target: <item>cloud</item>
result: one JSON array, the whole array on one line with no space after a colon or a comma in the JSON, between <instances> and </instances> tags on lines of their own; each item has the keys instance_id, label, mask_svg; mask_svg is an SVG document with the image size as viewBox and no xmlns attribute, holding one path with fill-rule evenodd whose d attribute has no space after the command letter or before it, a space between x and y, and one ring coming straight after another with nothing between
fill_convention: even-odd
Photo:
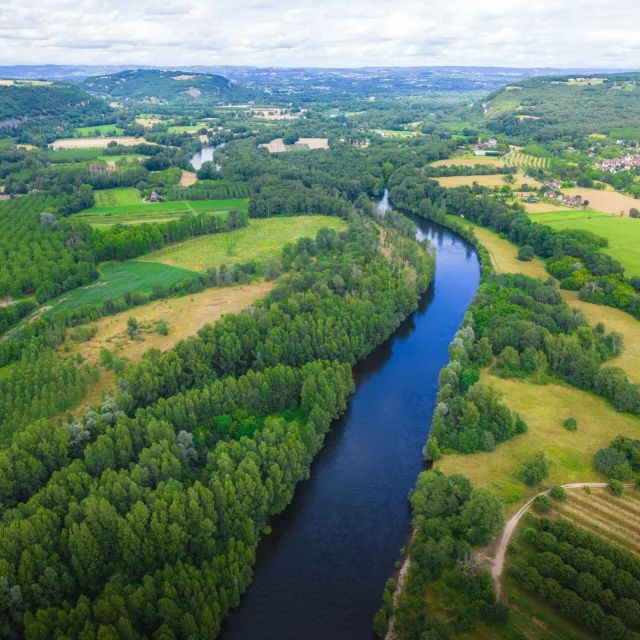
<instances>
[{"instance_id":1,"label":"cloud","mask_svg":"<svg viewBox=\"0 0 640 640\"><path fill-rule=\"evenodd\" d=\"M493 0L488 4L472 0L326 0L320 3L315 0L237 0L232 3L215 0L109 0L3 0L0 9L0 64L94 64L205 65L210 63L264 66L462 65L586 67L640 67L640 4L635 0L618 0L613 4L598 0Z\"/></svg>"}]
</instances>

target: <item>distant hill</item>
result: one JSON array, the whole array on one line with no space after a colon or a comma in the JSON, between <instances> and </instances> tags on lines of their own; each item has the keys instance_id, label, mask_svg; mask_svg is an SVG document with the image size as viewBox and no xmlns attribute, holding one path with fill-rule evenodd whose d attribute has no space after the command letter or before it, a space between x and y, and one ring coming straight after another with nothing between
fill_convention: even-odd
<instances>
[{"instance_id":1,"label":"distant hill","mask_svg":"<svg viewBox=\"0 0 640 640\"><path fill-rule=\"evenodd\" d=\"M559 76L537 77L510 84L490 94L481 105L476 106L478 116L481 110L489 129L497 133L549 141L563 136L613 132L617 129L636 129L640 137L640 73L621 73L617 74L600 74L585 76Z\"/></svg>"},{"instance_id":2,"label":"distant hill","mask_svg":"<svg viewBox=\"0 0 640 640\"><path fill-rule=\"evenodd\" d=\"M149 69L123 71L118 73L88 78L80 85L89 92L111 101L122 102L130 100L137 101L155 101L163 103L184 104L214 104L244 97L247 93L244 88L219 75L178 71L169 71Z\"/></svg>"},{"instance_id":3,"label":"distant hill","mask_svg":"<svg viewBox=\"0 0 640 640\"><path fill-rule=\"evenodd\" d=\"M111 110L105 101L90 95L81 88L75 85L64 83L21 80L0 80L0 127L12 127L32 119L64 116L68 115L77 116L86 116L107 113Z\"/></svg>"}]
</instances>

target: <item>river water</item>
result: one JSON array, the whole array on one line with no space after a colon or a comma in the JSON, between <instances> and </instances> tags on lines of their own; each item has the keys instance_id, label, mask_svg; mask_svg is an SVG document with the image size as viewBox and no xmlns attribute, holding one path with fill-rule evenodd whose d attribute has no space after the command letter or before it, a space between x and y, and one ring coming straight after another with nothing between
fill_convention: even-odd
<instances>
[{"instance_id":1,"label":"river water","mask_svg":"<svg viewBox=\"0 0 640 640\"><path fill-rule=\"evenodd\" d=\"M204 147L199 151L194 154L191 159L191 164L197 172L201 167L203 163L209 161L213 161L213 157L215 150L225 145L225 143L219 143L221 144L205 147ZM215 165L219 172L221 165L217 164Z\"/></svg>"},{"instance_id":2,"label":"river water","mask_svg":"<svg viewBox=\"0 0 640 640\"><path fill-rule=\"evenodd\" d=\"M426 440L437 393L439 370L448 362L448 347L479 285L480 265L472 246L445 228L413 216L417 239L429 238L438 253L435 281L421 299L418 308L387 341L354 367L356 390L343 417L334 424L312 466L310 479L298 485L293 501L285 511L271 521L273 532L259 543L253 584L242 598L239 609L230 616L222 633L223 640L372 640L372 618L381 605L382 590L409 535L410 515L407 496L423 466L420 452ZM382 211L389 206L387 195L378 204Z\"/></svg>"}]
</instances>

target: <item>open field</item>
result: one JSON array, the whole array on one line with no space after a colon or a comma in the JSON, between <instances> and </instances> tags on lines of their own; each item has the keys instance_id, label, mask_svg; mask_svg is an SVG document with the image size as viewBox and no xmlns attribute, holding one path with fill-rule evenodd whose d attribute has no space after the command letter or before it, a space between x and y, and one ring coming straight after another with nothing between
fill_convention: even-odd
<instances>
[{"instance_id":1,"label":"open field","mask_svg":"<svg viewBox=\"0 0 640 640\"><path fill-rule=\"evenodd\" d=\"M156 144L147 142L144 138L127 137L109 138L101 138L58 139L49 145L55 150L60 149L74 149L97 148L106 148L112 140L116 140L119 145L128 146L134 146L140 144Z\"/></svg>"},{"instance_id":2,"label":"open field","mask_svg":"<svg viewBox=\"0 0 640 640\"><path fill-rule=\"evenodd\" d=\"M545 451L553 463L549 477L545 481L545 485L598 481L603 482L608 479L595 469L595 453L606 446L618 435L640 437L640 418L616 412L604 399L586 392L558 384L538 385L514 379L505 379L482 372L482 382L491 383L502 392L504 400L511 410L518 412L529 426L529 431L498 445L495 451L476 453L471 456L459 454L445 456L434 466L446 474L462 473L468 477L474 486L487 487L504 500L506 514L516 512L518 504L538 493L538 488L527 486L517 478L518 463L531 452L540 449ZM572 433L564 428L562 423L568 416L574 416L578 423L578 430Z\"/></svg>"},{"instance_id":3,"label":"open field","mask_svg":"<svg viewBox=\"0 0 640 640\"><path fill-rule=\"evenodd\" d=\"M188 171L182 169L182 173L180 181L180 186L191 186L197 181L197 177L195 173Z\"/></svg>"},{"instance_id":4,"label":"open field","mask_svg":"<svg viewBox=\"0 0 640 640\"><path fill-rule=\"evenodd\" d=\"M532 220L538 223L545 224L557 229L581 229L590 231L609 240L609 246L603 250L620 262L625 268L627 275L640 276L640 219L616 216L596 211L566 210L564 212L532 214ZM606 195L615 196L620 194L607 193ZM635 201L639 207L640 202Z\"/></svg>"},{"instance_id":5,"label":"open field","mask_svg":"<svg viewBox=\"0 0 640 640\"><path fill-rule=\"evenodd\" d=\"M282 248L287 242L293 242L302 237L314 238L319 229L325 227L341 230L346 228L346 224L339 218L324 216L301 216L251 220L249 226L232 232L202 237L191 240L149 254L140 259L149 262L156 262L201 272L205 271L207 267L218 267L223 264L231 265L252 260L260 263L279 256Z\"/></svg>"},{"instance_id":6,"label":"open field","mask_svg":"<svg viewBox=\"0 0 640 640\"><path fill-rule=\"evenodd\" d=\"M55 311L67 308L73 308L86 304L95 304L122 297L125 292L145 292L150 293L155 285L165 286L183 280L187 277L197 275L192 271L157 263L150 263L131 260L123 262L109 262L101 265L101 276L98 281L90 285L67 292L55 299L49 301L45 307L41 307L36 313L45 316L50 315Z\"/></svg>"},{"instance_id":7,"label":"open field","mask_svg":"<svg viewBox=\"0 0 640 640\"><path fill-rule=\"evenodd\" d=\"M623 369L632 382L640 383L640 323L629 314L625 312L611 307L592 304L579 300L577 292L569 291L561 291L562 296L568 304L579 309L585 316L590 324L594 326L599 322L604 322L607 331L616 331L623 336L623 351L620 356L606 362L606 366L614 366Z\"/></svg>"},{"instance_id":8,"label":"open field","mask_svg":"<svg viewBox=\"0 0 640 640\"><path fill-rule=\"evenodd\" d=\"M589 206L594 209L604 213L620 215L622 211L626 217L629 215L629 210L634 207L640 210L640 201L629 196L615 191L581 188L575 188L563 189L563 194L571 196L580 195L589 201Z\"/></svg>"},{"instance_id":9,"label":"open field","mask_svg":"<svg viewBox=\"0 0 640 640\"><path fill-rule=\"evenodd\" d=\"M197 215L201 213L217 213L222 214L232 210L247 211L249 199L230 199L228 200L212 200L188 202L184 201L153 203L142 203L127 205L118 205L96 206L73 215L76 218L80 218L85 220L95 227L106 227L118 224L136 224L158 222L179 219L186 215Z\"/></svg>"},{"instance_id":10,"label":"open field","mask_svg":"<svg viewBox=\"0 0 640 640\"><path fill-rule=\"evenodd\" d=\"M91 363L99 362L100 348L106 348L128 358L132 361L138 360L147 349L156 348L165 351L171 348L179 341L193 335L203 326L218 319L222 314L239 312L270 291L275 283L263 281L234 287L212 288L196 294L156 301L113 316L102 318L91 326L98 326L98 333L90 341L74 345L71 351L73 355L79 353ZM131 340L126 331L128 318L134 316L138 321L142 340ZM164 320L170 332L165 336L154 331L155 326L159 320Z\"/></svg>"},{"instance_id":11,"label":"open field","mask_svg":"<svg viewBox=\"0 0 640 640\"><path fill-rule=\"evenodd\" d=\"M145 127L151 127L155 124L161 122L160 117L155 115L149 114L144 114L139 117L135 119L136 123L137 123Z\"/></svg>"},{"instance_id":12,"label":"open field","mask_svg":"<svg viewBox=\"0 0 640 640\"><path fill-rule=\"evenodd\" d=\"M457 157L435 161L428 165L436 167L441 166L465 166L486 165L488 164L497 166L501 166L503 164L497 156L475 156L471 157Z\"/></svg>"},{"instance_id":13,"label":"open field","mask_svg":"<svg viewBox=\"0 0 640 640\"><path fill-rule=\"evenodd\" d=\"M416 136L421 135L421 133L417 131L397 130L391 130L373 129L369 131L372 133L377 134L385 138L410 138Z\"/></svg>"},{"instance_id":14,"label":"open field","mask_svg":"<svg viewBox=\"0 0 640 640\"><path fill-rule=\"evenodd\" d=\"M545 202L540 202L532 203L518 201L520 205L521 203L525 208L526 213L538 213L561 212L568 212L572 210L565 206L563 206L550 204Z\"/></svg>"},{"instance_id":15,"label":"open field","mask_svg":"<svg viewBox=\"0 0 640 640\"><path fill-rule=\"evenodd\" d=\"M534 179L525 176L521 174L514 174L515 183L510 183L504 180L509 176L499 174L494 175L458 176L452 176L435 178L442 187L449 188L461 186L472 186L475 182L482 186L491 187L497 187L510 186L515 189L525 183L531 186L538 186L540 183Z\"/></svg>"},{"instance_id":16,"label":"open field","mask_svg":"<svg viewBox=\"0 0 640 640\"><path fill-rule=\"evenodd\" d=\"M112 135L119 136L125 133L123 129L111 124L105 125L91 126L78 128L75 131L77 134L83 137L90 137L94 136L96 131L98 131L100 135Z\"/></svg>"},{"instance_id":17,"label":"open field","mask_svg":"<svg viewBox=\"0 0 640 640\"><path fill-rule=\"evenodd\" d=\"M14 86L27 85L44 86L48 86L52 84L52 81L31 80L19 79L0 79L0 86Z\"/></svg>"},{"instance_id":18,"label":"open field","mask_svg":"<svg viewBox=\"0 0 640 640\"><path fill-rule=\"evenodd\" d=\"M266 144L262 144L259 146L267 148L270 153L274 153L290 151L304 150L325 149L329 149L328 138L300 138L294 145L285 145L282 138L277 138Z\"/></svg>"},{"instance_id":19,"label":"open field","mask_svg":"<svg viewBox=\"0 0 640 640\"><path fill-rule=\"evenodd\" d=\"M105 207L117 205L133 205L142 203L142 199L139 192L133 188L128 188L118 188L103 190L96 190L94 194L97 207Z\"/></svg>"},{"instance_id":20,"label":"open field","mask_svg":"<svg viewBox=\"0 0 640 640\"><path fill-rule=\"evenodd\" d=\"M145 155L139 154L129 154L127 155L116 155L112 156L106 155L102 155L98 156L98 160L101 160L110 163L115 163L120 161L131 162L135 159L142 160L150 157ZM63 151L53 153L64 153Z\"/></svg>"}]
</instances>

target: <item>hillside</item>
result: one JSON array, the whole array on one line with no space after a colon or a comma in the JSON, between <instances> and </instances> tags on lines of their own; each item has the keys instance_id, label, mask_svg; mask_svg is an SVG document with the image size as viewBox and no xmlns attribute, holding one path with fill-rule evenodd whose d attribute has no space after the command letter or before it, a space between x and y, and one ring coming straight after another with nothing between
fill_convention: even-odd
<instances>
[{"instance_id":1,"label":"hillside","mask_svg":"<svg viewBox=\"0 0 640 640\"><path fill-rule=\"evenodd\" d=\"M65 83L50 82L8 81L2 80L0 84L0 126L14 126L29 119L67 115L88 116L110 112L108 105L101 99L91 96L80 87Z\"/></svg>"},{"instance_id":2,"label":"hillside","mask_svg":"<svg viewBox=\"0 0 640 640\"><path fill-rule=\"evenodd\" d=\"M92 94L116 101L146 101L181 104L208 103L216 103L244 97L247 91L220 75L172 71L138 69L140 70L129 70L114 74L88 78L80 85Z\"/></svg>"},{"instance_id":3,"label":"hillside","mask_svg":"<svg viewBox=\"0 0 640 640\"><path fill-rule=\"evenodd\" d=\"M537 77L508 85L489 95L482 105L475 106L479 116L482 111L488 126L493 132L544 140L550 140L568 135L590 134L595 132L610 133L618 128L637 128L640 120L640 73L602 74L581 78L574 76L559 76Z\"/></svg>"}]
</instances>

